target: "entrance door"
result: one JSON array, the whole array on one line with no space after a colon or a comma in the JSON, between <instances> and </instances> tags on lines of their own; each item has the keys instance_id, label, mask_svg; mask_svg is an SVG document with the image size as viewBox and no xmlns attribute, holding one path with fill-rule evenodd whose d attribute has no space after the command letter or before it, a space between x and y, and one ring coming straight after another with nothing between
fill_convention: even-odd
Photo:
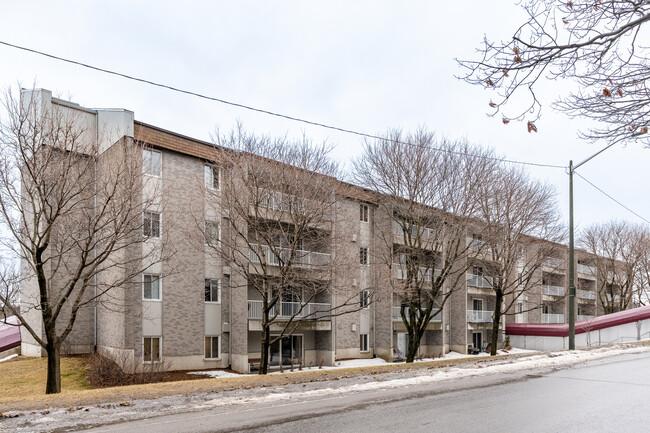
<instances>
[{"instance_id":1,"label":"entrance door","mask_svg":"<svg viewBox=\"0 0 650 433\"><path fill-rule=\"evenodd\" d=\"M482 333L480 332L473 332L472 335L473 347L475 348L482 349Z\"/></svg>"},{"instance_id":2,"label":"entrance door","mask_svg":"<svg viewBox=\"0 0 650 433\"><path fill-rule=\"evenodd\" d=\"M293 358L294 364L299 364L303 355L303 335L290 335L292 336L287 336L271 344L270 350L269 365L279 365L281 360L283 365L290 365Z\"/></svg>"},{"instance_id":3,"label":"entrance door","mask_svg":"<svg viewBox=\"0 0 650 433\"><path fill-rule=\"evenodd\" d=\"M406 333L398 333L397 336L397 347L402 356L406 356L406 355L408 351L408 334Z\"/></svg>"}]
</instances>

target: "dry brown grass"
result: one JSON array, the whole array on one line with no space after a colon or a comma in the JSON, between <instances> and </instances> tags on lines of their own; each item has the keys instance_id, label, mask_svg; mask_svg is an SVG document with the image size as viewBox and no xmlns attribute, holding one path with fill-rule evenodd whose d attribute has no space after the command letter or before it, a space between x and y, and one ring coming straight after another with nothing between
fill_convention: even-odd
<instances>
[{"instance_id":1,"label":"dry brown grass","mask_svg":"<svg viewBox=\"0 0 650 433\"><path fill-rule=\"evenodd\" d=\"M27 399L44 394L47 370L47 358L34 358L18 357L0 364L0 387L3 391L0 395L0 404L9 399ZM86 373L88 367L86 357L61 357L61 371L62 389L64 393L72 393L91 388L86 379Z\"/></svg>"},{"instance_id":2,"label":"dry brown grass","mask_svg":"<svg viewBox=\"0 0 650 433\"><path fill-rule=\"evenodd\" d=\"M61 395L44 395L45 374L44 369L39 383L37 376L27 372L33 364L26 364L33 361L40 361L46 367L45 359L36 359L18 358L19 360L0 364L0 389L5 389L9 382L5 380L3 364L15 364L10 367L13 372L11 383L26 381L31 384L24 391L15 393L10 391L0 397L0 413L15 410L30 410L54 407L73 407L122 402L138 399L150 399L158 397L206 392L222 392L239 389L248 389L260 387L270 387L338 379L412 370L430 369L476 361L490 362L489 358L473 358L391 365L344 369L324 370L313 369L289 374L276 374L264 376L254 375L243 375L239 377L211 379L202 379L115 387L99 389L88 389L87 382L69 382L68 387L64 381ZM74 367L68 361L84 361L77 367L83 370L84 379L87 366L85 358L62 358L62 370L64 359L69 367Z\"/></svg>"}]
</instances>

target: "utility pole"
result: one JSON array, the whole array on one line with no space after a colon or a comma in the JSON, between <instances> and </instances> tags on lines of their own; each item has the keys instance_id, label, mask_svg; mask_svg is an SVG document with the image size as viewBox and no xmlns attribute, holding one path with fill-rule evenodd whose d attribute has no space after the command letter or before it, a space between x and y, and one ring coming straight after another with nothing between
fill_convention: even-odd
<instances>
[{"instance_id":1,"label":"utility pole","mask_svg":"<svg viewBox=\"0 0 650 433\"><path fill-rule=\"evenodd\" d=\"M574 351L575 347L575 299L576 291L575 284L574 241L573 206L573 174L575 170L612 146L626 139L633 138L644 134L642 133L635 133L628 137L623 137L613 142L574 166L572 160L569 163L569 250L569 337L569 349Z\"/></svg>"},{"instance_id":2,"label":"utility pole","mask_svg":"<svg viewBox=\"0 0 650 433\"><path fill-rule=\"evenodd\" d=\"M575 287L574 250L574 235L573 212L573 173L574 169L572 159L569 163L569 246L569 327L569 350L575 350L575 299L576 291Z\"/></svg>"}]
</instances>

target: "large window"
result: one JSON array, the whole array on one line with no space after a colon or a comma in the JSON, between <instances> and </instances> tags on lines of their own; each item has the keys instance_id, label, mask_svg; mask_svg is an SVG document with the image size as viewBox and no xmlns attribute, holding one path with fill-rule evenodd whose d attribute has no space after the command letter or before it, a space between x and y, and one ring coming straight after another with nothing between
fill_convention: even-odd
<instances>
[{"instance_id":1,"label":"large window","mask_svg":"<svg viewBox=\"0 0 650 433\"><path fill-rule=\"evenodd\" d=\"M366 308L369 306L370 300L370 291L368 290L363 290L360 294L360 308Z\"/></svg>"},{"instance_id":2,"label":"large window","mask_svg":"<svg viewBox=\"0 0 650 433\"><path fill-rule=\"evenodd\" d=\"M143 337L143 362L148 363L155 363L161 361L161 337Z\"/></svg>"},{"instance_id":3,"label":"large window","mask_svg":"<svg viewBox=\"0 0 650 433\"><path fill-rule=\"evenodd\" d=\"M161 283L159 275L145 274L143 277L143 300L161 300Z\"/></svg>"},{"instance_id":4,"label":"large window","mask_svg":"<svg viewBox=\"0 0 650 433\"><path fill-rule=\"evenodd\" d=\"M368 260L368 248L366 247L361 247L360 250L360 264L363 265L368 265L369 261Z\"/></svg>"},{"instance_id":5,"label":"large window","mask_svg":"<svg viewBox=\"0 0 650 433\"><path fill-rule=\"evenodd\" d=\"M206 188L215 189L220 189L220 173L219 168L211 165L204 165L204 180Z\"/></svg>"},{"instance_id":6,"label":"large window","mask_svg":"<svg viewBox=\"0 0 650 433\"><path fill-rule=\"evenodd\" d=\"M219 303L221 295L221 279L205 279L205 302L212 302Z\"/></svg>"},{"instance_id":7,"label":"large window","mask_svg":"<svg viewBox=\"0 0 650 433\"><path fill-rule=\"evenodd\" d=\"M369 222L369 208L367 204L360 204L360 221L363 222Z\"/></svg>"},{"instance_id":8,"label":"large window","mask_svg":"<svg viewBox=\"0 0 650 433\"><path fill-rule=\"evenodd\" d=\"M220 238L220 227L218 223L210 221L205 221L205 241L206 245L215 246L219 244Z\"/></svg>"},{"instance_id":9,"label":"large window","mask_svg":"<svg viewBox=\"0 0 650 433\"><path fill-rule=\"evenodd\" d=\"M369 350L369 334L360 334L360 352L368 352Z\"/></svg>"},{"instance_id":10,"label":"large window","mask_svg":"<svg viewBox=\"0 0 650 433\"><path fill-rule=\"evenodd\" d=\"M204 359L220 359L221 356L220 351L220 336L205 336L205 346Z\"/></svg>"},{"instance_id":11,"label":"large window","mask_svg":"<svg viewBox=\"0 0 650 433\"><path fill-rule=\"evenodd\" d=\"M159 238L161 230L161 216L159 213L146 211L143 218L143 233L145 237L154 238Z\"/></svg>"},{"instance_id":12,"label":"large window","mask_svg":"<svg viewBox=\"0 0 650 433\"><path fill-rule=\"evenodd\" d=\"M143 149L143 170L144 174L153 176L160 177L161 173L161 163L162 157L161 152L151 150L147 149Z\"/></svg>"}]
</instances>

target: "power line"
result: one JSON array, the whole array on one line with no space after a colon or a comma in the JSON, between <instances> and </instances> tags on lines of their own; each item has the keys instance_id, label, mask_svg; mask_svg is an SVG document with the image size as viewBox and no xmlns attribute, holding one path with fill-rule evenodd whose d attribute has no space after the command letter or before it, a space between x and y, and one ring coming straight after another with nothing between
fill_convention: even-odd
<instances>
[{"instance_id":1,"label":"power line","mask_svg":"<svg viewBox=\"0 0 650 433\"><path fill-rule=\"evenodd\" d=\"M9 43L1 40L0 44L10 47L64 62L112 75L162 88L176 92L248 110L297 122L372 139L381 140L386 138L375 135L313 121L250 106L214 97L164 84L99 67L25 47ZM566 169L566 166L520 161L494 157L480 156L485 159L529 166L560 169ZM458 152L406 142L397 142L400 144L409 145L441 152L446 152L454 154L462 154L462 152Z\"/></svg>"},{"instance_id":2,"label":"power line","mask_svg":"<svg viewBox=\"0 0 650 433\"><path fill-rule=\"evenodd\" d=\"M614 202L631 213L650 225L650 221L634 211L604 191L588 180L586 178L576 171L573 172L594 188Z\"/></svg>"}]
</instances>

